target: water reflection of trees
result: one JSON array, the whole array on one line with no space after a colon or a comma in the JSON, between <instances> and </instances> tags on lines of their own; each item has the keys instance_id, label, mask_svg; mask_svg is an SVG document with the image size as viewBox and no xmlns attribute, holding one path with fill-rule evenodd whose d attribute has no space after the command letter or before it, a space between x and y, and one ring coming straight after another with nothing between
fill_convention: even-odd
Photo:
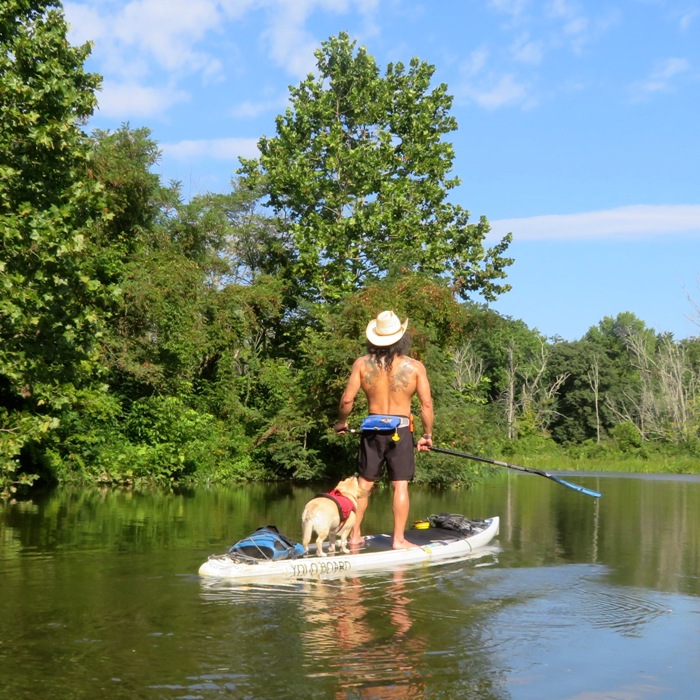
<instances>
[{"instance_id":1,"label":"water reflection of trees","mask_svg":"<svg viewBox=\"0 0 700 700\"><path fill-rule=\"evenodd\" d=\"M665 592L700 594L700 481L678 477L600 477L595 486L604 493L600 500L584 498L555 490L539 488L530 477L517 481L517 497L506 500L512 505L506 518L502 512L501 540L510 542L522 555L520 563L528 566L570 561L606 564L611 582L621 585L649 588Z\"/></svg>"}]
</instances>

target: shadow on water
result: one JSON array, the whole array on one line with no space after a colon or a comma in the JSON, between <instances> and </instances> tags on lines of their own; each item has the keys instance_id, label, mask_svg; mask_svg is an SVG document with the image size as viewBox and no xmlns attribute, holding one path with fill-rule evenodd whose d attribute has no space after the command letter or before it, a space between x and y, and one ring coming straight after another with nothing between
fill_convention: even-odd
<instances>
[{"instance_id":1,"label":"shadow on water","mask_svg":"<svg viewBox=\"0 0 700 700\"><path fill-rule=\"evenodd\" d=\"M407 567L380 574L271 585L237 585L200 581L196 573L200 563L263 524L274 524L291 537L299 539L302 505L324 487L246 486L166 494L63 489L32 502L5 505L0 511L0 698L387 698L439 698L621 700L694 697L700 674L696 661L700 652L700 480L579 474L565 476L604 493L596 500L534 476L503 474L468 492L412 488L411 517L418 520L436 512L462 513L475 518L500 515L502 529L495 549L482 558L429 567ZM376 489L365 520L369 531L387 531L391 525L390 489Z\"/></svg>"}]
</instances>

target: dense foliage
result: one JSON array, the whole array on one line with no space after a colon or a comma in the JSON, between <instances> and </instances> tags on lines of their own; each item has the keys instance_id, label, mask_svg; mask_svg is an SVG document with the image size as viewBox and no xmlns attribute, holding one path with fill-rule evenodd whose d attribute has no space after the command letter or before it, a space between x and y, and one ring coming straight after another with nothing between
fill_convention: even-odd
<instances>
[{"instance_id":1,"label":"dense foliage","mask_svg":"<svg viewBox=\"0 0 700 700\"><path fill-rule=\"evenodd\" d=\"M603 320L576 343L551 339L474 301L476 293L488 301L505 291L508 237L486 250L487 219L469 224L469 213L446 199L459 180L451 176L452 148L444 137L456 128L445 85L431 88L432 67L419 61L389 66L382 77L373 59L341 33L317 51L318 73L291 90L290 108L277 120L275 137L260 139L260 159L244 161L230 192L182 200L177 183L166 186L152 172L159 150L146 128L86 134L81 130L92 111L99 78L82 71L89 47L70 47L58 2L10 0L0 8L0 221L3 231L0 270L0 492L6 496L40 477L43 482L81 480L105 483L290 479L331 480L353 469L355 442L330 430L352 360L362 350L366 321L386 307L409 319L413 351L429 368L437 410L435 433L439 444L497 456L650 459L656 454L700 456L700 342L660 336L629 312ZM437 484L470 483L478 470L471 463L420 455L419 479Z\"/></svg>"},{"instance_id":2,"label":"dense foliage","mask_svg":"<svg viewBox=\"0 0 700 700\"><path fill-rule=\"evenodd\" d=\"M74 403L76 392L96 381L98 353L97 341L105 325L100 309L112 291L101 283L95 262L87 252L90 231L103 217L99 186L89 177L90 149L80 125L93 112L98 77L84 72L82 66L88 54L88 46L73 48L66 40L66 25L62 14L53 2L9 0L0 4L0 227L2 231L0 274L0 486L33 479L19 468L18 455L33 463L43 460L43 441L59 424L61 416Z\"/></svg>"}]
</instances>

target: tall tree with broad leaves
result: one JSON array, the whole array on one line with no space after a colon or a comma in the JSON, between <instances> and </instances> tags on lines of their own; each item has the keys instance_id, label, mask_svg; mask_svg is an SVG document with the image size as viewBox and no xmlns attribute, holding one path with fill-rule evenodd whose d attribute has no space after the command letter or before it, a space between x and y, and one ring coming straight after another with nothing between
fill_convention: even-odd
<instances>
[{"instance_id":1,"label":"tall tree with broad leaves","mask_svg":"<svg viewBox=\"0 0 700 700\"><path fill-rule=\"evenodd\" d=\"M12 491L19 477L20 456L55 426L62 406L70 402L73 390L95 366L100 319L94 303L102 288L85 253L87 229L103 215L99 188L89 175L89 146L80 127L93 111L99 77L84 71L83 64L89 54L89 45L74 47L67 42L67 27L60 3L52 0L4 0L0 5L0 227L3 236L0 245L0 494Z\"/></svg>"},{"instance_id":2,"label":"tall tree with broad leaves","mask_svg":"<svg viewBox=\"0 0 700 700\"><path fill-rule=\"evenodd\" d=\"M461 182L450 174L455 150L444 137L458 127L450 112L452 100L444 83L431 89L434 67L413 57L407 67L401 63L389 64L383 77L374 59L343 32L323 43L316 53L318 72L307 77L298 87L290 87L291 106L276 119L276 137L259 139L260 158L241 161L242 182L256 188L264 186L268 204L279 218L281 231L288 231L292 258L292 275L299 299L334 302L383 277L415 272L443 279L457 296L466 299L475 292L492 301L510 286L500 282L512 260L503 256L511 240L508 234L490 250L483 245L490 226L483 216L478 223L469 223L470 212L447 201L447 194Z\"/></svg>"}]
</instances>

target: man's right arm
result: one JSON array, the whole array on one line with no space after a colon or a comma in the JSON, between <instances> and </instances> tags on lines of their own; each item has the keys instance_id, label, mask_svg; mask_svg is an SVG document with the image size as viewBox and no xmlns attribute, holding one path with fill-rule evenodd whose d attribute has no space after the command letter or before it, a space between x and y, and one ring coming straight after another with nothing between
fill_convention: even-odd
<instances>
[{"instance_id":1,"label":"man's right arm","mask_svg":"<svg viewBox=\"0 0 700 700\"><path fill-rule=\"evenodd\" d=\"M354 400L361 387L361 374L360 369L363 358L360 358L354 362L352 370L345 389L341 397L338 410L338 419L334 426L336 433L342 433L348 431L347 419L351 412L354 404Z\"/></svg>"}]
</instances>

